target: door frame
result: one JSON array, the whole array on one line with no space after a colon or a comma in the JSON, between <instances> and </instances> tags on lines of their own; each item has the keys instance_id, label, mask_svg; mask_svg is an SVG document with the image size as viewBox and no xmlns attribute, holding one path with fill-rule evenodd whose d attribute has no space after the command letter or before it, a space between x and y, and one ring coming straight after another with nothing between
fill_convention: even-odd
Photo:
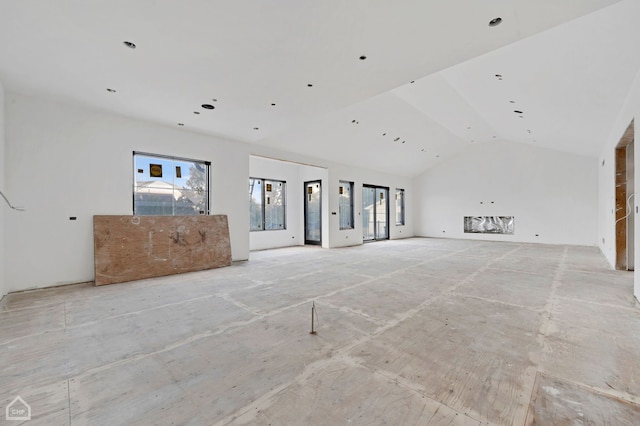
<instances>
[{"instance_id":1,"label":"door frame","mask_svg":"<svg viewBox=\"0 0 640 426\"><path fill-rule=\"evenodd\" d=\"M636 212L633 207L636 203L631 201L634 196L634 164L633 160L634 150L634 120L632 120L615 148L615 201L616 205L615 220L615 246L616 250L615 269L634 271L634 221Z\"/></svg>"},{"instance_id":2,"label":"door frame","mask_svg":"<svg viewBox=\"0 0 640 426\"><path fill-rule=\"evenodd\" d=\"M304 224L304 245L322 245L322 179L317 180L305 181L303 184L303 190L304 218L303 216ZM307 240L307 205L308 201L307 194L307 185L310 184L316 184L316 182L319 186L320 195L319 198L319 216L318 220L319 228L319 234L320 238L319 241Z\"/></svg>"},{"instance_id":3,"label":"door frame","mask_svg":"<svg viewBox=\"0 0 640 426\"><path fill-rule=\"evenodd\" d=\"M386 214L386 224L387 236L384 238L377 238L378 228L376 219L377 211L377 201L374 196L373 222L374 224L374 239L364 239L364 233L363 236L363 242L367 243L368 242L381 241L390 239L390 231L389 227L390 223L390 207L389 200L390 188L385 186L376 185L368 184L363 184L361 189L369 188L374 189L374 194L376 194L378 189L386 190L387 195L385 200ZM364 222L363 224L362 224L364 229Z\"/></svg>"}]
</instances>

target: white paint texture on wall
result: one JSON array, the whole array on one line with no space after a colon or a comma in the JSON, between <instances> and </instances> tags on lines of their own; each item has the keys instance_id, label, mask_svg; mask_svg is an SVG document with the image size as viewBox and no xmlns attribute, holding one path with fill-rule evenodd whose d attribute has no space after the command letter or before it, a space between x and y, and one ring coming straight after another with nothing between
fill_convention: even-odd
<instances>
[{"instance_id":1,"label":"white paint texture on wall","mask_svg":"<svg viewBox=\"0 0 640 426\"><path fill-rule=\"evenodd\" d=\"M390 188L390 194L394 194L395 188L405 189L406 218L404 226L395 226L395 203L390 202L390 239L406 238L414 236L414 219L412 206L414 202L413 191L413 179L409 177L400 177L377 171L349 166L320 159L316 159L295 153L271 149L258 145L254 145L251 152L257 156L274 158L299 164L300 182L321 179L322 185L322 247L329 248L357 245L363 243L361 205L362 185L367 184L377 185ZM339 203L338 185L341 180L354 182L354 229L348 230L340 230L338 217ZM298 206L289 206L292 210L287 209L288 214L297 214L300 218L300 244L304 244L303 199ZM256 249L279 247L281 242L277 236L271 241L266 240L267 237L260 236L261 240L255 245ZM252 234L252 251L254 246ZM336 211L336 215L331 214Z\"/></svg>"},{"instance_id":2,"label":"white paint texture on wall","mask_svg":"<svg viewBox=\"0 0 640 426\"><path fill-rule=\"evenodd\" d=\"M399 177L375 171L357 168L300 157L290 153L278 152L277 154L283 161L269 159L258 156L251 156L250 167L251 176L287 180L287 231L252 232L250 239L251 250L256 250L304 244L304 201L302 197L303 185L305 181L321 180L322 186L322 248L332 248L363 244L361 206L362 184L371 184L390 188L389 221L390 239L406 238L414 236L413 230L412 193L412 178ZM354 182L354 229L339 230L339 196L338 187L341 180ZM406 218L404 226L395 226L395 205L393 198L396 188L405 189ZM315 162L321 166L310 166Z\"/></svg>"},{"instance_id":3,"label":"white paint texture on wall","mask_svg":"<svg viewBox=\"0 0 640 426\"><path fill-rule=\"evenodd\" d=\"M346 230L339 230L339 215L330 215L330 235L331 247L342 247L362 244L363 240L362 205L362 185L374 185L389 188L389 235L390 239L408 238L414 236L414 223L412 207L415 199L413 189L413 179L406 177L399 177L375 171L337 165L330 167L329 191L331 195L329 199L329 211L339 213L339 190L340 180L354 182L354 229ZM399 226L395 225L396 211L394 196L396 188L405 189L405 226Z\"/></svg>"},{"instance_id":4,"label":"white paint texture on wall","mask_svg":"<svg viewBox=\"0 0 640 426\"><path fill-rule=\"evenodd\" d=\"M498 141L472 145L455 156L423 174L415 180L417 223L416 234L421 236L562 244L596 245L597 231L597 172L595 159L521 144ZM515 216L515 231L514 235L467 234L463 232L463 216Z\"/></svg>"},{"instance_id":5,"label":"white paint texture on wall","mask_svg":"<svg viewBox=\"0 0 640 426\"><path fill-rule=\"evenodd\" d=\"M321 179L323 186L323 247L359 244L362 240L361 223L356 215L356 229L346 232L353 237L349 242L339 239L346 234L339 230L337 220L329 213L338 209L338 180L351 180L355 182L355 210L359 210L361 184L368 183L389 187L392 192L397 186L407 190L407 226L395 228L393 219L395 211L391 202L391 239L413 236L411 209L411 179L394 177L379 172L356 169L294 154L237 142L230 142L176 128L134 120L97 111L16 94L6 94L6 131L5 186L12 197L13 204L27 207L26 213L9 215L5 212L5 234L4 275L6 292L88 281L94 278L93 259L92 217L96 214L128 215L132 213L133 151L138 151L211 161L211 214L228 214L233 260L248 259L250 250L304 243L302 181ZM285 232L265 232L258 236L249 234L248 180L249 176L298 181L288 188L288 226ZM250 153L308 165L274 162L271 166L250 164Z\"/></svg>"},{"instance_id":6,"label":"white paint texture on wall","mask_svg":"<svg viewBox=\"0 0 640 426\"><path fill-rule=\"evenodd\" d=\"M247 180L249 169L249 150L246 144L228 142L178 129L129 119L93 110L63 105L20 95L6 94L6 185L15 205L26 206L27 212L17 215L5 215L6 225L5 277L9 291L94 280L92 218L96 214L132 215L133 150L211 161L211 214L228 214L233 260L247 259L249 253L247 193ZM78 218L74 221L70 220L71 215Z\"/></svg>"},{"instance_id":7,"label":"white paint texture on wall","mask_svg":"<svg viewBox=\"0 0 640 426\"><path fill-rule=\"evenodd\" d=\"M0 200L0 230L0 300L8 291L6 281L5 254L5 246L6 240L4 231L5 229L5 215L10 213L6 205L3 200ZM0 188L6 195L5 175L6 171L5 154L5 97L4 88L1 81L0 84Z\"/></svg>"},{"instance_id":8,"label":"white paint texture on wall","mask_svg":"<svg viewBox=\"0 0 640 426\"><path fill-rule=\"evenodd\" d=\"M326 169L285 161L275 160L257 156L251 156L249 172L251 177L286 181L286 192L285 196L286 206L285 216L286 220L286 230L258 231L250 232L250 250L257 250L298 245L304 244L303 199L303 181L308 180L320 180L326 175ZM305 176L313 176L307 180Z\"/></svg>"},{"instance_id":9,"label":"white paint texture on wall","mask_svg":"<svg viewBox=\"0 0 640 426\"><path fill-rule=\"evenodd\" d=\"M616 254L615 221L615 149L630 122L635 119L635 138L637 142L638 124L640 117L640 71L636 77L633 85L613 127L609 137L602 149L601 156L598 160L598 230L599 234L598 243L601 250L611 265L615 268ZM634 187L640 189L640 155L634 155L634 162L635 166ZM634 272L634 296L640 301L640 276ZM638 213L636 208L640 203L635 195L630 202L634 214L638 219ZM640 226L634 226L634 240L637 245L640 240ZM636 246L634 253L634 265L640 265L640 251ZM635 149L636 154L639 150Z\"/></svg>"},{"instance_id":10,"label":"white paint texture on wall","mask_svg":"<svg viewBox=\"0 0 640 426\"><path fill-rule=\"evenodd\" d=\"M258 231L253 231L249 233L250 241L250 250L260 250L268 248L284 247L300 244L300 218L298 214L299 210L295 207L301 203L301 196L295 190L299 181L299 166L293 163L268 159L251 155L249 171L250 177L286 181L285 201L286 205L285 215L286 229L282 230Z\"/></svg>"}]
</instances>

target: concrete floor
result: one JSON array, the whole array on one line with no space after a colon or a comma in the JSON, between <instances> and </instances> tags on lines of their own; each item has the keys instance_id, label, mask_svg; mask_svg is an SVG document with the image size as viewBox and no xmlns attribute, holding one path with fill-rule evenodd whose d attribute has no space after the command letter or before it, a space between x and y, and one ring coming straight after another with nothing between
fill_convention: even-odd
<instances>
[{"instance_id":1,"label":"concrete floor","mask_svg":"<svg viewBox=\"0 0 640 426\"><path fill-rule=\"evenodd\" d=\"M300 247L251 253L251 260L221 269L101 287L86 284L7 295L0 304L0 399L4 408L18 394L32 407L31 425L261 424L284 425L400 424L601 425L640 425L640 312L632 295L632 273L611 271L597 248L414 238L334 250ZM309 334L311 306L315 300L319 322L316 335Z\"/></svg>"}]
</instances>

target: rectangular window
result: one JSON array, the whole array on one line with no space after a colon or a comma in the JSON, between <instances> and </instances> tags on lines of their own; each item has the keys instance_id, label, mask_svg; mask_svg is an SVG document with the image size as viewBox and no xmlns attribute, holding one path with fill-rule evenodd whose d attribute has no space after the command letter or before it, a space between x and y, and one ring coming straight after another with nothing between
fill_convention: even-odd
<instances>
[{"instance_id":1,"label":"rectangular window","mask_svg":"<svg viewBox=\"0 0 640 426\"><path fill-rule=\"evenodd\" d=\"M395 200L396 212L396 225L405 225L405 193L404 189L400 189L396 188Z\"/></svg>"},{"instance_id":2,"label":"rectangular window","mask_svg":"<svg viewBox=\"0 0 640 426\"><path fill-rule=\"evenodd\" d=\"M133 152L134 168L133 211L134 215L204 215L209 214L209 188L210 162L137 152Z\"/></svg>"},{"instance_id":3,"label":"rectangular window","mask_svg":"<svg viewBox=\"0 0 640 426\"><path fill-rule=\"evenodd\" d=\"M286 204L285 202L286 182L282 181L253 178L249 178L249 185L250 231L275 230L281 230L286 229L285 214Z\"/></svg>"},{"instance_id":4,"label":"rectangular window","mask_svg":"<svg viewBox=\"0 0 640 426\"><path fill-rule=\"evenodd\" d=\"M339 225L341 230L354 228L353 203L353 190L354 182L340 181L339 184Z\"/></svg>"}]
</instances>

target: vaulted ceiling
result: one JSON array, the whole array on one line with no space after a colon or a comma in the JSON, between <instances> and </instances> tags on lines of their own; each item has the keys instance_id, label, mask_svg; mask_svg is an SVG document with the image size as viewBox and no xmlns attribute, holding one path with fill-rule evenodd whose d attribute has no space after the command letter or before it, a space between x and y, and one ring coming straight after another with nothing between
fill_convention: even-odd
<instances>
[{"instance_id":1,"label":"vaulted ceiling","mask_svg":"<svg viewBox=\"0 0 640 426\"><path fill-rule=\"evenodd\" d=\"M347 164L407 176L416 175L472 143L486 143L496 140L524 143L593 157L597 156L640 68L640 49L633 45L640 39L640 3L636 0L405 0L397 1L237 0L92 0L0 0L0 80L8 91L92 107L143 120L147 120L236 141L253 143ZM499 25L488 25L497 18L501 18Z\"/></svg>"}]
</instances>

